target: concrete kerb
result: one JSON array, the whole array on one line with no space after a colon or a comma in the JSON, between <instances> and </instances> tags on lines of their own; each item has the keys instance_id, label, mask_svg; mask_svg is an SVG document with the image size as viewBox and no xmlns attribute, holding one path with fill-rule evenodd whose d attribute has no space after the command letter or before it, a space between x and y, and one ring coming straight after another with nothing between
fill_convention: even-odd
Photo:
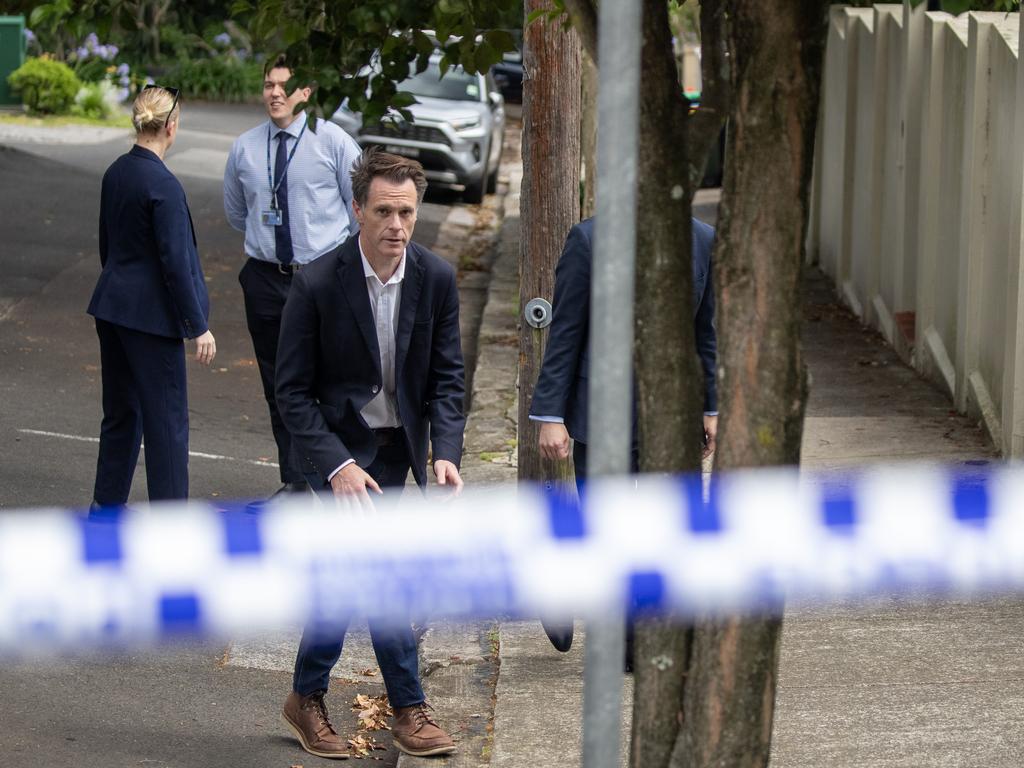
<instances>
[{"instance_id":1,"label":"concrete kerb","mask_svg":"<svg viewBox=\"0 0 1024 768\"><path fill-rule=\"evenodd\" d=\"M485 293L476 339L463 339L464 346L472 346L476 365L467 374L471 407L468 414L462 472L467 483L476 485L516 481L516 403L519 222L519 191L522 174L517 136L507 138L503 167L508 178L506 195L489 197L475 217L468 209L455 209L442 226L436 247L439 252L458 253L460 295L479 290ZM421 677L427 700L435 709L438 722L453 734L459 751L445 758L418 758L402 754L397 761L398 768L413 768L420 765L464 767L488 765L491 757L495 686L498 680L498 621L460 623L432 621L420 644Z\"/></svg>"}]
</instances>

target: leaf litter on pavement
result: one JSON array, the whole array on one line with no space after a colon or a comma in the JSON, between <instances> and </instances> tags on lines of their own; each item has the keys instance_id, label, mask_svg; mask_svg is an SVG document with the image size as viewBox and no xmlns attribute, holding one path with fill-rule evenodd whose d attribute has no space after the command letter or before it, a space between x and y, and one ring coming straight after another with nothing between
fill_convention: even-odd
<instances>
[{"instance_id":1,"label":"leaf litter on pavement","mask_svg":"<svg viewBox=\"0 0 1024 768\"><path fill-rule=\"evenodd\" d=\"M358 713L358 733L348 740L349 749L353 756L359 758L371 756L372 752L376 750L386 751L386 747L375 740L369 732L383 730L390 730L387 720L393 713L386 695L374 697L364 694L357 694L353 700L352 710Z\"/></svg>"}]
</instances>

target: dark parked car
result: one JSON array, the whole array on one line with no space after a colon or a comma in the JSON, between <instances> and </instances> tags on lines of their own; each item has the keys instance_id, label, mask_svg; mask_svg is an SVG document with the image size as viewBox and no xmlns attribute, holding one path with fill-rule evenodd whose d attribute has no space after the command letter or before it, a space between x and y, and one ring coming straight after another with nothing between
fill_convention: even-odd
<instances>
[{"instance_id":1,"label":"dark parked car","mask_svg":"<svg viewBox=\"0 0 1024 768\"><path fill-rule=\"evenodd\" d=\"M368 124L364 123L361 114L353 112L344 105L331 118L363 146L380 146L389 152L417 159L423 166L429 183L442 186L463 186L463 198L470 203L481 203L485 192L493 192L496 185L505 127L504 100L490 75L471 74L455 65L442 78L439 65L441 54L434 54L424 72L412 75L399 85L399 90L414 94L419 102L408 107L413 120L407 121L396 115Z\"/></svg>"},{"instance_id":2,"label":"dark parked car","mask_svg":"<svg viewBox=\"0 0 1024 768\"><path fill-rule=\"evenodd\" d=\"M522 103L523 73L523 61L521 51L517 50L503 54L503 60L493 66L491 71L494 81L506 102L513 103Z\"/></svg>"}]
</instances>

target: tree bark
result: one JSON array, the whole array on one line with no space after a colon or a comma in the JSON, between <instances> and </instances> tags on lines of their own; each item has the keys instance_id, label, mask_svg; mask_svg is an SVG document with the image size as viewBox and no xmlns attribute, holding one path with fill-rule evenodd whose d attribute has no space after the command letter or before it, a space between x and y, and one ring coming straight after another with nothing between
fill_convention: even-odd
<instances>
[{"instance_id":1,"label":"tree bark","mask_svg":"<svg viewBox=\"0 0 1024 768\"><path fill-rule=\"evenodd\" d=\"M636 328L636 370L641 472L700 472L702 384L695 344L692 301L691 190L688 152L688 105L679 87L665 0L644 0L642 30L638 215L635 318ZM634 669L635 687L630 763L633 768L661 768L668 765L680 726L684 684L690 648L690 630L673 620L642 621L636 628Z\"/></svg>"},{"instance_id":2,"label":"tree bark","mask_svg":"<svg viewBox=\"0 0 1024 768\"><path fill-rule=\"evenodd\" d=\"M825 0L785 0L770 13L752 0L732 2L728 27L733 93L725 182L720 212L716 261L720 423L716 464L717 470L799 463L807 383L800 345L800 280L827 8ZM671 765L689 768L729 765L738 768L767 766L770 750L782 616L724 617L697 626L684 701L685 721Z\"/></svg>"},{"instance_id":3,"label":"tree bark","mask_svg":"<svg viewBox=\"0 0 1024 768\"><path fill-rule=\"evenodd\" d=\"M594 215L596 208L596 187L597 167L596 163L597 129L598 70L596 65L584 48L581 62L582 72L581 158L583 176L581 202L581 218L587 218Z\"/></svg>"},{"instance_id":4,"label":"tree bark","mask_svg":"<svg viewBox=\"0 0 1024 768\"><path fill-rule=\"evenodd\" d=\"M524 27L523 162L523 181L521 195L520 328L518 476L520 480L543 480L569 484L572 479L571 461L552 462L542 459L538 451L538 428L528 417L530 401L541 365L548 330L533 328L522 319L522 311L528 301L536 297L552 300L555 268L568 230L579 221L579 188L581 91L580 45L576 32L553 23L533 23ZM525 13L547 6L545 0L526 0Z\"/></svg>"}]
</instances>

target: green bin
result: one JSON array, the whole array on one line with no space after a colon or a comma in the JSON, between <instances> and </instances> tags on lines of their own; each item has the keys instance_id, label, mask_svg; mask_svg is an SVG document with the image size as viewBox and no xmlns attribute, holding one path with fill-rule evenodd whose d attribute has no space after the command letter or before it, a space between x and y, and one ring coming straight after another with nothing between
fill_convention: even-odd
<instances>
[{"instance_id":1,"label":"green bin","mask_svg":"<svg viewBox=\"0 0 1024 768\"><path fill-rule=\"evenodd\" d=\"M8 76L24 63L26 43L24 34L25 18L20 16L0 16L0 106L9 105L17 105L21 103L20 98L12 93L7 81Z\"/></svg>"}]
</instances>

